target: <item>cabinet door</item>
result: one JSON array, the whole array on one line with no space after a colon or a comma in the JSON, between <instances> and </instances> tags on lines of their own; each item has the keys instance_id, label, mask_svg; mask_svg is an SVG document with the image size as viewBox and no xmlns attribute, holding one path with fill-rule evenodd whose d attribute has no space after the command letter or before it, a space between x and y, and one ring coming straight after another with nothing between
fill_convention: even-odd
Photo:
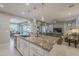
<instances>
[{"instance_id":1,"label":"cabinet door","mask_svg":"<svg viewBox=\"0 0 79 59\"><path fill-rule=\"evenodd\" d=\"M38 53L36 49L33 47L31 47L30 50L30 56L42 56L42 55Z\"/></svg>"},{"instance_id":2,"label":"cabinet door","mask_svg":"<svg viewBox=\"0 0 79 59\"><path fill-rule=\"evenodd\" d=\"M24 52L23 46L24 42L23 39L20 38L19 42L20 40L20 51L23 56L23 50Z\"/></svg>"},{"instance_id":3,"label":"cabinet door","mask_svg":"<svg viewBox=\"0 0 79 59\"><path fill-rule=\"evenodd\" d=\"M23 55L23 39L22 39L19 37L17 37L17 48L22 55Z\"/></svg>"},{"instance_id":4,"label":"cabinet door","mask_svg":"<svg viewBox=\"0 0 79 59\"><path fill-rule=\"evenodd\" d=\"M27 56L29 56L30 50L28 49L30 49L29 45L30 47L29 42L25 41L24 42L24 54L22 55Z\"/></svg>"},{"instance_id":5,"label":"cabinet door","mask_svg":"<svg viewBox=\"0 0 79 59\"><path fill-rule=\"evenodd\" d=\"M14 36L14 47L17 48L17 38L18 37Z\"/></svg>"},{"instance_id":6,"label":"cabinet door","mask_svg":"<svg viewBox=\"0 0 79 59\"><path fill-rule=\"evenodd\" d=\"M43 56L44 54L43 55L44 52L41 48L33 44L30 44L30 55L33 56Z\"/></svg>"},{"instance_id":7,"label":"cabinet door","mask_svg":"<svg viewBox=\"0 0 79 59\"><path fill-rule=\"evenodd\" d=\"M19 51L20 47L20 40L17 36L17 48Z\"/></svg>"}]
</instances>

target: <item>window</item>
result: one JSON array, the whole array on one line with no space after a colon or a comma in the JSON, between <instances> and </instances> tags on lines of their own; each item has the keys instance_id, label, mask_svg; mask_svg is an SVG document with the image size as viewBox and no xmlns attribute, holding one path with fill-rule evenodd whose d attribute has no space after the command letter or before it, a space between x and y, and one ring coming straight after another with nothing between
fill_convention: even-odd
<instances>
[{"instance_id":1,"label":"window","mask_svg":"<svg viewBox=\"0 0 79 59\"><path fill-rule=\"evenodd\" d=\"M17 24L11 23L10 26L10 31L15 32L13 33L19 32L18 28L19 30L19 25Z\"/></svg>"},{"instance_id":2,"label":"window","mask_svg":"<svg viewBox=\"0 0 79 59\"><path fill-rule=\"evenodd\" d=\"M30 34L32 30L31 31L32 27L31 29L31 23L25 22L27 23L21 23L20 26L20 33L23 35L30 35Z\"/></svg>"},{"instance_id":3,"label":"window","mask_svg":"<svg viewBox=\"0 0 79 59\"><path fill-rule=\"evenodd\" d=\"M31 30L31 26L27 25L23 25L23 34L28 35L30 34Z\"/></svg>"}]
</instances>

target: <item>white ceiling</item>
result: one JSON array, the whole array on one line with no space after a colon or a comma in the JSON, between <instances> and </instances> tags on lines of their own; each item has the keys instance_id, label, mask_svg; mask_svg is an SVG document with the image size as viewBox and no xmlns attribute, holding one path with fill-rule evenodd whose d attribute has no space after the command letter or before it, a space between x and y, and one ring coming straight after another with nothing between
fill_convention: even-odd
<instances>
[{"instance_id":1,"label":"white ceiling","mask_svg":"<svg viewBox=\"0 0 79 59\"><path fill-rule=\"evenodd\" d=\"M24 17L28 19L35 19L40 20L43 15L45 19L43 20L49 22L50 22L54 20L61 20L59 21L68 20L65 18L71 18L71 17L79 14L79 4L74 4L74 7L70 8L67 7L72 4L70 3L71 4L67 3L69 4L65 3L48 3L50 4L46 3L42 6L42 4L40 3L32 3L29 5L24 4L26 3L3 3L4 7L2 8L0 8L0 12L1 11L9 13L20 16ZM23 11L23 15L22 13Z\"/></svg>"},{"instance_id":2,"label":"white ceiling","mask_svg":"<svg viewBox=\"0 0 79 59\"><path fill-rule=\"evenodd\" d=\"M11 18L10 23L22 23L27 21L24 19L20 19L16 18L18 19L14 18Z\"/></svg>"}]
</instances>

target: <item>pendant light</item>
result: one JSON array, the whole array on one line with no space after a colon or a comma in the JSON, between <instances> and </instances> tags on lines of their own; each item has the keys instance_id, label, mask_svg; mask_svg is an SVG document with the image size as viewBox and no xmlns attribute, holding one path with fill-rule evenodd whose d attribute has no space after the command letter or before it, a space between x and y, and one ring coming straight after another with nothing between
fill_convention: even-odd
<instances>
[{"instance_id":1,"label":"pendant light","mask_svg":"<svg viewBox=\"0 0 79 59\"><path fill-rule=\"evenodd\" d=\"M44 3L42 3L42 12L43 14L43 12L44 8L43 10L44 6ZM44 19L45 19L43 15L42 15L41 20L44 21Z\"/></svg>"}]
</instances>

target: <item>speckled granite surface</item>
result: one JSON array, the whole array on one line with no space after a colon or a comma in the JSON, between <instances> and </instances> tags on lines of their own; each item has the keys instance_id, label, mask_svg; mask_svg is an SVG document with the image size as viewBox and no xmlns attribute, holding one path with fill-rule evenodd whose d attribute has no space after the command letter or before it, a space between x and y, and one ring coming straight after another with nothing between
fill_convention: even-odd
<instances>
[{"instance_id":1,"label":"speckled granite surface","mask_svg":"<svg viewBox=\"0 0 79 59\"><path fill-rule=\"evenodd\" d=\"M57 37L48 36L36 37L26 37L16 36L19 37L25 40L26 41L27 41L36 45L37 45L42 48L48 51L50 51L53 47L53 46L57 41L59 38Z\"/></svg>"}]
</instances>

